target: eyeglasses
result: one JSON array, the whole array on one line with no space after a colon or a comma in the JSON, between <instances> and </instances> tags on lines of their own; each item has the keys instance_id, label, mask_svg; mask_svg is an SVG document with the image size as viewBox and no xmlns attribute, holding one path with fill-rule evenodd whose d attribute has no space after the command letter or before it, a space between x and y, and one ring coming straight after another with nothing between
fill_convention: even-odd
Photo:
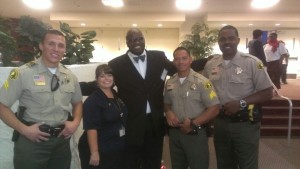
<instances>
[{"instance_id":1,"label":"eyeglasses","mask_svg":"<svg viewBox=\"0 0 300 169\"><path fill-rule=\"evenodd\" d=\"M128 39L127 42L130 43L140 42L144 42L144 37L135 37L137 38Z\"/></svg>"},{"instance_id":2,"label":"eyeglasses","mask_svg":"<svg viewBox=\"0 0 300 169\"><path fill-rule=\"evenodd\" d=\"M59 79L54 73L51 80L51 90L52 92L57 90L59 87Z\"/></svg>"}]
</instances>

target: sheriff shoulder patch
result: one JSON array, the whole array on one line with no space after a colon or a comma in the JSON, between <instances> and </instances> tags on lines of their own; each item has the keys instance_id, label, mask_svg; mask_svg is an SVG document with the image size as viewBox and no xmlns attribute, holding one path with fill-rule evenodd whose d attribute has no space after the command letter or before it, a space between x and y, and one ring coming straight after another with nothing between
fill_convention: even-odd
<instances>
[{"instance_id":1,"label":"sheriff shoulder patch","mask_svg":"<svg viewBox=\"0 0 300 169\"><path fill-rule=\"evenodd\" d=\"M217 97L217 93L216 95L215 91L211 90L211 91L209 95L210 99L212 100L216 98Z\"/></svg>"},{"instance_id":2,"label":"sheriff shoulder patch","mask_svg":"<svg viewBox=\"0 0 300 169\"><path fill-rule=\"evenodd\" d=\"M8 80L6 80L3 85L6 90L9 88L9 84Z\"/></svg>"},{"instance_id":3,"label":"sheriff shoulder patch","mask_svg":"<svg viewBox=\"0 0 300 169\"><path fill-rule=\"evenodd\" d=\"M257 68L259 69L263 69L263 63L261 62L257 62Z\"/></svg>"},{"instance_id":4,"label":"sheriff shoulder patch","mask_svg":"<svg viewBox=\"0 0 300 169\"><path fill-rule=\"evenodd\" d=\"M212 84L208 81L204 84L205 89L211 89L212 88Z\"/></svg>"},{"instance_id":5,"label":"sheriff shoulder patch","mask_svg":"<svg viewBox=\"0 0 300 169\"><path fill-rule=\"evenodd\" d=\"M18 78L19 77L19 73L18 69L13 69L15 70L12 70L9 76L9 79L14 80Z\"/></svg>"}]
</instances>

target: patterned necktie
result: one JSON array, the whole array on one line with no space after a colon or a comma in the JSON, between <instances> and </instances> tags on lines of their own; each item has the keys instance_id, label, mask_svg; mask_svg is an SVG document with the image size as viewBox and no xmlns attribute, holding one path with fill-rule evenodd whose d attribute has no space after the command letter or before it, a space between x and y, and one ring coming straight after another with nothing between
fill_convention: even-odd
<instances>
[{"instance_id":1,"label":"patterned necktie","mask_svg":"<svg viewBox=\"0 0 300 169\"><path fill-rule=\"evenodd\" d=\"M143 62L145 61L145 55L139 55L141 56L133 57L133 58L136 63L138 63L139 59Z\"/></svg>"}]
</instances>

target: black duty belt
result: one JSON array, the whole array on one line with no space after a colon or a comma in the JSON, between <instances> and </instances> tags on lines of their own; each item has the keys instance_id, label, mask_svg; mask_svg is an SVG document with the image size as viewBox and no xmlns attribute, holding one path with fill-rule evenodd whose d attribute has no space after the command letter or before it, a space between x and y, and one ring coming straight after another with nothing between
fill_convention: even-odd
<instances>
[{"instance_id":1,"label":"black duty belt","mask_svg":"<svg viewBox=\"0 0 300 169\"><path fill-rule=\"evenodd\" d=\"M45 124L43 124L39 126L40 131L50 134L51 137L56 137L60 134L63 129L64 129L65 125L61 125L54 127L50 127L52 126Z\"/></svg>"},{"instance_id":2,"label":"black duty belt","mask_svg":"<svg viewBox=\"0 0 300 169\"><path fill-rule=\"evenodd\" d=\"M60 133L65 127L65 125L53 126L51 126L47 124L43 124L39 126L39 130L46 133L50 134L51 137L57 137ZM34 124L36 124L36 122L32 122L22 121L25 125L30 126Z\"/></svg>"},{"instance_id":3,"label":"black duty belt","mask_svg":"<svg viewBox=\"0 0 300 169\"><path fill-rule=\"evenodd\" d=\"M199 125L198 127L197 125L197 130L193 130L190 132L186 134L188 135L197 135L198 134L198 130L205 129L206 129L206 125ZM180 127L174 127L168 126L169 129L173 129L180 130Z\"/></svg>"},{"instance_id":4,"label":"black duty belt","mask_svg":"<svg viewBox=\"0 0 300 169\"><path fill-rule=\"evenodd\" d=\"M226 115L223 109L220 109L220 111L218 117L222 119L228 120L233 123L244 122L251 122L253 123L260 122L262 117L261 106L259 105L249 105L251 106L247 106L244 110L241 110L232 115Z\"/></svg>"}]
</instances>

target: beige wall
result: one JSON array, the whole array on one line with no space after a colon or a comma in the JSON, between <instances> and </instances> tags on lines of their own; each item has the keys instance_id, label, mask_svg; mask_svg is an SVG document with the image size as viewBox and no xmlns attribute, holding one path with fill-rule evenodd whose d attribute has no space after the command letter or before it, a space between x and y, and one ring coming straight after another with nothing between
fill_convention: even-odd
<instances>
[{"instance_id":1,"label":"beige wall","mask_svg":"<svg viewBox=\"0 0 300 169\"><path fill-rule=\"evenodd\" d=\"M107 62L112 59L126 52L127 48L125 39L126 33L129 28L72 28L73 31L77 33L81 33L88 30L95 30L97 33L97 40L94 44L96 49L94 53L94 58L90 61L95 62ZM183 39L183 38L186 33L190 33L190 27L196 22L200 20L198 17L183 24L182 24L181 28L153 28L149 29L141 28L146 40L146 49L151 50L160 50L164 51L169 59L172 60L172 53L173 51ZM300 45L299 41L300 37L300 30L290 29L270 28L266 31L277 30L278 35L278 39L283 40L286 44L291 56L288 68L288 73L297 73L300 79ZM238 28L240 36L240 43L237 50L248 53L248 50L246 47L246 39L251 40L252 38L252 31L257 28L250 27L252 28ZM214 53L219 54L222 52L219 50L218 43L214 47Z\"/></svg>"},{"instance_id":2,"label":"beige wall","mask_svg":"<svg viewBox=\"0 0 300 169\"><path fill-rule=\"evenodd\" d=\"M72 28L73 31L77 33L81 33L88 30L95 30L97 33L96 39L98 40L93 44L96 49L94 53L94 57L91 62L106 62L126 52L128 48L127 49L125 38L128 28ZM164 28L159 29L141 29L144 35L146 42L146 49L151 50L160 50L164 51L169 59L172 59L172 53L174 49L178 46L179 39L178 38L179 30L175 28L169 28L171 29Z\"/></svg>"}]
</instances>

